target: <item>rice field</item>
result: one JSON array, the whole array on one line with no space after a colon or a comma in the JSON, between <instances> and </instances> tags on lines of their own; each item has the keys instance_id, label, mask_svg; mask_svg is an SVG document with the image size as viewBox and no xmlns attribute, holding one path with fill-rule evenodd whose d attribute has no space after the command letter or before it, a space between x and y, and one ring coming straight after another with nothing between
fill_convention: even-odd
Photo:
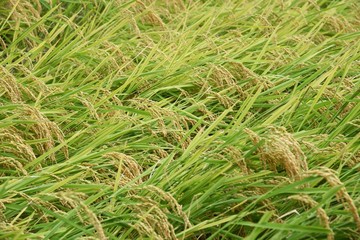
<instances>
[{"instance_id":1,"label":"rice field","mask_svg":"<svg viewBox=\"0 0 360 240\"><path fill-rule=\"evenodd\" d=\"M82 0L0 0L0 239L87 239L242 239L246 240L265 239L360 239L360 2L356 0Z\"/></svg>"}]
</instances>

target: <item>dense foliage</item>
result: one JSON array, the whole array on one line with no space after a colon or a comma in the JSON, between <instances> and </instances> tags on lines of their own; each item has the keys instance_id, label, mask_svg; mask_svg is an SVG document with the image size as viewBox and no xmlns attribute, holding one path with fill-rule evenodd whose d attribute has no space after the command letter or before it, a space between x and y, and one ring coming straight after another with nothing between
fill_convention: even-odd
<instances>
[{"instance_id":1,"label":"dense foliage","mask_svg":"<svg viewBox=\"0 0 360 240\"><path fill-rule=\"evenodd\" d=\"M294 239L360 239L360 202L360 103L360 3L356 0L216 0L203 1L183 0L38 0L33 1L0 0L0 239Z\"/></svg>"}]
</instances>

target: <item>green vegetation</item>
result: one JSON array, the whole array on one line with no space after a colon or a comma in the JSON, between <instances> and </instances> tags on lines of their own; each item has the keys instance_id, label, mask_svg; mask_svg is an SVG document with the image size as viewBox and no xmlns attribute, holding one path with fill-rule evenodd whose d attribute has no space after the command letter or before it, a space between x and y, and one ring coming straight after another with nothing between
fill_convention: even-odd
<instances>
[{"instance_id":1,"label":"green vegetation","mask_svg":"<svg viewBox=\"0 0 360 240\"><path fill-rule=\"evenodd\" d=\"M0 239L268 239L360 239L360 202L360 96L360 4L358 0L213 0L206 1L181 0L0 0L0 7L0 225Z\"/></svg>"}]
</instances>

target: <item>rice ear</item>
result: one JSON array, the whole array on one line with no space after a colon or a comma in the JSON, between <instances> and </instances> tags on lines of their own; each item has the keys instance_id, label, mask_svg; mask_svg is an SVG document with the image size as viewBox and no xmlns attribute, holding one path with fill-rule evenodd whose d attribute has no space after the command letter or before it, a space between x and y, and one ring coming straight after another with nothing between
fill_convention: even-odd
<instances>
[{"instance_id":1,"label":"rice ear","mask_svg":"<svg viewBox=\"0 0 360 240\"><path fill-rule=\"evenodd\" d=\"M112 160L114 165L118 168L118 172L120 169L122 176L120 183L122 185L124 185L141 175L142 171L142 169L140 165L131 157L122 153L114 152L110 152L103 155L104 158L110 159ZM140 184L142 183L142 179L141 178L137 180L136 184Z\"/></svg>"},{"instance_id":2,"label":"rice ear","mask_svg":"<svg viewBox=\"0 0 360 240\"><path fill-rule=\"evenodd\" d=\"M9 99L14 103L20 103L23 101L22 96L21 90L21 86L17 83L15 78L5 67L1 66L0 67L0 90L3 89L1 90L5 91Z\"/></svg>"},{"instance_id":3,"label":"rice ear","mask_svg":"<svg viewBox=\"0 0 360 240\"><path fill-rule=\"evenodd\" d=\"M102 240L106 240L108 239L105 234L104 230L101 223L95 213L85 204L81 201L79 203L82 208L86 214L89 218L91 223L94 227L96 231L98 238L98 239Z\"/></svg>"},{"instance_id":4,"label":"rice ear","mask_svg":"<svg viewBox=\"0 0 360 240\"><path fill-rule=\"evenodd\" d=\"M300 179L302 173L308 170L308 168L305 155L301 149L300 144L283 128L275 127L271 126L267 128L269 129L266 136L261 138L254 132L249 129L243 129L249 136L254 145L257 145L264 138L264 145L258 147L258 152L260 159L263 163L265 168L269 165L269 168L273 171L277 171L277 166L281 166L285 168L287 174L291 179L296 180Z\"/></svg>"},{"instance_id":5,"label":"rice ear","mask_svg":"<svg viewBox=\"0 0 360 240\"><path fill-rule=\"evenodd\" d=\"M292 199L299 201L308 206L311 208L313 208L317 207L317 208L316 211L321 223L323 224L325 228L331 231L332 232L328 234L327 239L328 240L334 240L334 234L331 229L328 215L327 215L325 210L323 208L319 207L316 206L319 204L315 200L308 195L304 194L300 195L294 195L287 198Z\"/></svg>"},{"instance_id":6,"label":"rice ear","mask_svg":"<svg viewBox=\"0 0 360 240\"><path fill-rule=\"evenodd\" d=\"M36 135L37 138L42 139L47 139L47 141L41 144L37 145L40 152L44 153L49 150L55 146L55 139L63 143L65 141L63 133L59 127L56 123L51 121L42 114L37 108L27 105L23 105L23 108L19 110L20 116L26 119L30 119L36 121L31 127L32 132ZM66 159L69 157L68 149L66 145L62 149ZM55 152L49 156L51 160L55 161Z\"/></svg>"},{"instance_id":7,"label":"rice ear","mask_svg":"<svg viewBox=\"0 0 360 240\"><path fill-rule=\"evenodd\" d=\"M357 230L360 234L360 219L357 208L354 201L351 197L347 191L345 187L341 187L339 191L336 194L338 201L342 203L345 207L347 207L352 215L357 227ZM306 171L303 176L318 176L322 177L328 182L330 186L334 187L339 186L343 186L343 184L338 177L337 178L336 172L331 169L325 167L321 167L318 169Z\"/></svg>"},{"instance_id":8,"label":"rice ear","mask_svg":"<svg viewBox=\"0 0 360 240\"><path fill-rule=\"evenodd\" d=\"M29 162L35 160L36 156L31 146L26 143L25 140L15 128L10 128L6 129L0 129L0 143L5 142L6 142L8 146L1 148L4 150L3 151L11 153L20 158Z\"/></svg>"}]
</instances>

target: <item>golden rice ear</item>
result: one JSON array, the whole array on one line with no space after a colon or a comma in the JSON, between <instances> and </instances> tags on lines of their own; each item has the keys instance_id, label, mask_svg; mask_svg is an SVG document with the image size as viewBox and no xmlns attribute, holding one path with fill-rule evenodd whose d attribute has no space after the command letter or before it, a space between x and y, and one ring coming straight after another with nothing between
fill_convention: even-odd
<instances>
[{"instance_id":1,"label":"golden rice ear","mask_svg":"<svg viewBox=\"0 0 360 240\"><path fill-rule=\"evenodd\" d=\"M9 19L11 20L10 27L12 29L17 29L20 25L30 26L34 23L39 21L41 18L41 13L42 9L41 4L39 0L30 1L8 0L7 2L9 11L8 13L11 14ZM34 47L37 43L33 40L29 38L25 39L26 44L30 47ZM48 34L47 29L42 25L37 26L37 30L43 33ZM32 33L29 34L32 35Z\"/></svg>"},{"instance_id":2,"label":"golden rice ear","mask_svg":"<svg viewBox=\"0 0 360 240\"><path fill-rule=\"evenodd\" d=\"M36 145L41 153L44 153L51 149L55 147L55 139L63 143L65 142L64 135L60 128L56 123L52 122L48 119L37 109L28 105L23 105L22 109L18 110L21 117L27 120L32 120L35 122L30 128L35 135L39 139L47 139L47 141L41 144ZM68 149L66 145L62 148L65 158L69 158ZM51 160L55 161L55 152L49 156Z\"/></svg>"},{"instance_id":3,"label":"golden rice ear","mask_svg":"<svg viewBox=\"0 0 360 240\"><path fill-rule=\"evenodd\" d=\"M348 32L346 33L358 31L355 29L354 29L353 25L349 23L345 17L343 16L338 15L334 14L329 14L329 15L325 17L325 27L337 33Z\"/></svg>"},{"instance_id":4,"label":"golden rice ear","mask_svg":"<svg viewBox=\"0 0 360 240\"><path fill-rule=\"evenodd\" d=\"M156 196L160 196L163 199L168 202L173 211L179 215L181 217L182 217L185 224L185 228L190 228L192 225L188 217L184 211L183 213L182 207L174 197L168 192L166 192L160 188L153 185L148 185L145 187L141 189L147 190L154 193Z\"/></svg>"},{"instance_id":5,"label":"golden rice ear","mask_svg":"<svg viewBox=\"0 0 360 240\"><path fill-rule=\"evenodd\" d=\"M139 0L137 0L136 3L133 8L136 13L142 14L142 16L141 21L146 24L149 24L155 26L159 26L164 29L165 27L165 25L161 18L151 9L143 2Z\"/></svg>"},{"instance_id":6,"label":"golden rice ear","mask_svg":"<svg viewBox=\"0 0 360 240\"><path fill-rule=\"evenodd\" d=\"M305 155L301 149L299 143L283 128L276 127L270 126L268 133L263 137L264 141L264 145L258 147L258 152L260 159L263 163L266 169L267 164L272 171L277 171L277 166L281 166L285 168L287 174L290 178L294 180L298 180L303 172L308 170L308 168ZM258 144L262 139L254 132L248 129L243 129L249 136L254 145Z\"/></svg>"},{"instance_id":7,"label":"golden rice ear","mask_svg":"<svg viewBox=\"0 0 360 240\"><path fill-rule=\"evenodd\" d=\"M247 98L247 93L243 91L243 90L237 83L236 79L232 73L229 70L222 66L218 65L213 65L211 71L210 82L214 82L215 86L221 89L235 89L237 94L237 99L243 100ZM226 95L224 94L220 94L224 96Z\"/></svg>"},{"instance_id":8,"label":"golden rice ear","mask_svg":"<svg viewBox=\"0 0 360 240\"><path fill-rule=\"evenodd\" d=\"M0 36L0 45L3 51L4 50L7 48L7 45L3 38Z\"/></svg>"},{"instance_id":9,"label":"golden rice ear","mask_svg":"<svg viewBox=\"0 0 360 240\"><path fill-rule=\"evenodd\" d=\"M183 210L181 205L177 201L171 194L153 185L149 185L136 187L129 191L129 196L136 204L130 204L129 207L136 215L139 220L131 226L142 236L146 236L155 239L177 239L175 233L174 227L169 221L167 214L173 213L182 218L184 223L184 229L192 227L192 225L189 218ZM166 204L162 204L165 200Z\"/></svg>"},{"instance_id":10,"label":"golden rice ear","mask_svg":"<svg viewBox=\"0 0 360 240\"><path fill-rule=\"evenodd\" d=\"M140 235L144 237L149 237L152 239L176 239L175 231L173 225L170 223L166 214L169 211L165 208L162 208L160 204L149 197L144 197L133 194L129 197L137 202L136 204L132 204L128 206L135 214L137 221L132 226L138 233Z\"/></svg>"},{"instance_id":11,"label":"golden rice ear","mask_svg":"<svg viewBox=\"0 0 360 240\"><path fill-rule=\"evenodd\" d=\"M100 221L99 220L95 213L85 204L81 201L79 203L82 208L87 216L88 216L91 223L94 227L96 231L96 233L98 237L98 239L102 240L106 240L108 239L106 236Z\"/></svg>"},{"instance_id":12,"label":"golden rice ear","mask_svg":"<svg viewBox=\"0 0 360 240\"><path fill-rule=\"evenodd\" d=\"M236 83L234 79L234 76L225 68L221 66L218 66L214 65L212 69L212 73L211 77L216 85L219 87L224 87L236 85Z\"/></svg>"},{"instance_id":13,"label":"golden rice ear","mask_svg":"<svg viewBox=\"0 0 360 240\"><path fill-rule=\"evenodd\" d=\"M251 169L249 168L248 167L242 152L241 150L233 146L229 146L224 149L224 153L229 155L234 163L240 168L241 172L242 173L247 174L251 173Z\"/></svg>"},{"instance_id":14,"label":"golden rice ear","mask_svg":"<svg viewBox=\"0 0 360 240\"><path fill-rule=\"evenodd\" d=\"M167 3L168 8L171 7L176 11L182 11L186 9L185 5L183 0L166 0L166 5Z\"/></svg>"},{"instance_id":15,"label":"golden rice ear","mask_svg":"<svg viewBox=\"0 0 360 240\"><path fill-rule=\"evenodd\" d=\"M15 169L18 173L20 173L24 175L28 175L28 173L25 168L24 168L22 163L15 159L10 157L1 157L0 155L0 165L4 167L5 168L11 169Z\"/></svg>"},{"instance_id":16,"label":"golden rice ear","mask_svg":"<svg viewBox=\"0 0 360 240\"><path fill-rule=\"evenodd\" d=\"M215 95L214 96L220 103L221 104L226 108L230 108L234 105L234 101L230 98L224 94L222 94L215 92L210 92L211 95Z\"/></svg>"},{"instance_id":17,"label":"golden rice ear","mask_svg":"<svg viewBox=\"0 0 360 240\"><path fill-rule=\"evenodd\" d=\"M134 15L135 15L135 13L129 10L125 10L124 13L124 14L127 18L128 20L129 18L129 23L132 31L136 34L136 36L140 38L142 35L137 23L137 22Z\"/></svg>"},{"instance_id":18,"label":"golden rice ear","mask_svg":"<svg viewBox=\"0 0 360 240\"><path fill-rule=\"evenodd\" d=\"M149 112L152 118L156 119L158 127L158 129L154 130L150 130L154 136L159 134L167 140L172 143L177 143L181 142L181 147L184 149L189 145L190 141L190 136L186 137L185 131L189 129L191 125L195 124L195 121L188 117L181 115L176 112L163 107L158 103L154 101L142 98L136 98L129 100L131 105L139 109ZM168 119L169 123L166 122ZM183 140L183 142L180 141Z\"/></svg>"},{"instance_id":19,"label":"golden rice ear","mask_svg":"<svg viewBox=\"0 0 360 240\"><path fill-rule=\"evenodd\" d=\"M264 90L266 90L274 86L274 83L267 78L268 77L261 76L256 73L242 64L243 63L235 62L231 62L230 65L230 70L229 70L234 77L241 80L246 80L247 82L243 87L242 85L241 91L246 91L246 90L255 86L262 86ZM247 95L246 92L245 95Z\"/></svg>"},{"instance_id":20,"label":"golden rice ear","mask_svg":"<svg viewBox=\"0 0 360 240\"><path fill-rule=\"evenodd\" d=\"M28 105L22 104L15 112L19 119L29 122L29 124L19 124L18 126L5 129L0 129L0 142L7 142L7 146L3 149L26 161L21 163L33 161L36 157L33 147L26 143L27 140L41 139L42 143L37 143L35 146L41 154L46 152L55 147L55 140L59 140L61 144L65 142L64 135L56 123L52 122L48 119L37 109ZM66 159L69 156L67 146L63 146L62 150ZM28 128L29 132L23 132L20 134L18 127L22 128L23 127ZM55 152L49 156L51 160L55 161Z\"/></svg>"},{"instance_id":21,"label":"golden rice ear","mask_svg":"<svg viewBox=\"0 0 360 240\"><path fill-rule=\"evenodd\" d=\"M234 77L241 78L248 78L256 76L256 74L248 68L243 65L242 63L236 62L231 62L230 65L232 67L232 71L231 72L236 76Z\"/></svg>"},{"instance_id":22,"label":"golden rice ear","mask_svg":"<svg viewBox=\"0 0 360 240\"><path fill-rule=\"evenodd\" d=\"M19 103L23 101L22 97L21 88L20 84L18 84L15 78L5 67L1 66L0 67L0 94L2 94L1 91L4 91L10 100L14 103Z\"/></svg>"},{"instance_id":23,"label":"golden rice ear","mask_svg":"<svg viewBox=\"0 0 360 240\"><path fill-rule=\"evenodd\" d=\"M348 166L352 168L356 166L356 165L360 163L360 151L358 151L352 155L346 163ZM360 126L358 126L359 128L360 130Z\"/></svg>"},{"instance_id":24,"label":"golden rice ear","mask_svg":"<svg viewBox=\"0 0 360 240\"><path fill-rule=\"evenodd\" d=\"M39 0L28 1L8 0L8 6L15 9L11 15L11 19L15 21L20 21L27 24L30 24L32 20L40 19L42 8Z\"/></svg>"},{"instance_id":25,"label":"golden rice ear","mask_svg":"<svg viewBox=\"0 0 360 240\"><path fill-rule=\"evenodd\" d=\"M23 103L29 100L32 101L36 100L40 92L44 98L45 97L52 92L50 90L43 80L36 77L34 75L26 66L22 65L18 65L7 68L0 65L0 95L4 94L11 102L16 103ZM16 76L12 73L16 72Z\"/></svg>"},{"instance_id":26,"label":"golden rice ear","mask_svg":"<svg viewBox=\"0 0 360 240\"><path fill-rule=\"evenodd\" d=\"M21 159L26 160L24 163L27 161L28 162L32 161L37 158L36 157L31 146L26 143L25 140L15 128L10 128L6 129L0 129L0 143L4 142L8 144L8 146L2 148L4 152L8 152L12 154L13 154Z\"/></svg>"},{"instance_id":27,"label":"golden rice ear","mask_svg":"<svg viewBox=\"0 0 360 240\"><path fill-rule=\"evenodd\" d=\"M84 193L80 192L76 192L69 190L67 190L63 191L55 192L47 193L39 193L40 196L44 196L54 198L58 200L60 204L66 208L73 210L73 209L76 210L77 217L78 217L81 223L85 223L84 217L84 213L83 212L89 217L90 223L94 225L94 228L95 227L99 227L97 226L99 225L95 226L94 221L92 214L94 214L89 209L90 213L85 211L88 210L88 207L84 208L82 202L88 198L88 196ZM62 213L63 212L57 209L56 212L58 212ZM101 232L101 230L95 229L99 232ZM57 179L60 181L63 179ZM98 239L100 238L95 238Z\"/></svg>"},{"instance_id":28,"label":"golden rice ear","mask_svg":"<svg viewBox=\"0 0 360 240\"><path fill-rule=\"evenodd\" d=\"M247 128L246 129L245 127L244 132L247 133L250 138L250 139L254 145L257 145L260 141L261 140L259 136L253 131Z\"/></svg>"},{"instance_id":29,"label":"golden rice ear","mask_svg":"<svg viewBox=\"0 0 360 240\"><path fill-rule=\"evenodd\" d=\"M49 196L58 199L62 206L63 206L70 209L74 209L78 207L80 205L79 202L86 199L88 196L84 193L78 192L74 192L69 190L65 190L65 191L54 192L48 193L40 193L40 195L45 196ZM62 180L60 177L58 180Z\"/></svg>"},{"instance_id":30,"label":"golden rice ear","mask_svg":"<svg viewBox=\"0 0 360 240\"><path fill-rule=\"evenodd\" d=\"M20 76L21 74L21 80L22 84L20 85L24 93L29 99L36 100L39 93L41 93L44 97L50 94L55 90L57 90L55 87L53 88L46 85L46 81L48 80L49 76L43 78L39 78L35 76L29 68L23 65L18 65L13 67L12 66L11 70L15 70Z\"/></svg>"},{"instance_id":31,"label":"golden rice ear","mask_svg":"<svg viewBox=\"0 0 360 240\"><path fill-rule=\"evenodd\" d=\"M317 211L317 215L320 220L321 224L327 229L331 231L332 232L328 234L327 237L328 240L333 240L334 238L334 234L331 229L330 225L329 218L324 209L320 207L318 207L316 211ZM311 208L313 208L317 207L318 203L308 195L304 194L300 194L302 195L294 195L287 198L292 199L293 199L298 201L302 203Z\"/></svg>"},{"instance_id":32,"label":"golden rice ear","mask_svg":"<svg viewBox=\"0 0 360 240\"><path fill-rule=\"evenodd\" d=\"M111 152L103 155L104 158L111 159L113 162L114 166L115 166L120 170L121 170L122 177L120 180L120 185L124 185L136 178L142 174L142 169L140 165L131 157L122 153L115 152ZM142 183L142 179L140 177L135 184L140 184Z\"/></svg>"},{"instance_id":33,"label":"golden rice ear","mask_svg":"<svg viewBox=\"0 0 360 240\"><path fill-rule=\"evenodd\" d=\"M42 208L37 207L37 205L41 206L45 208L54 212L59 212L60 210L52 203L48 201L46 201L36 196L32 196L27 194L23 192L15 191L11 191L11 194L15 194L12 197L18 198L17 194L18 195L20 196L28 202L28 206L32 206L30 207L33 208L38 216L39 219L47 223L51 222L50 221L48 218L49 215L45 213L42 209Z\"/></svg>"},{"instance_id":34,"label":"golden rice ear","mask_svg":"<svg viewBox=\"0 0 360 240\"><path fill-rule=\"evenodd\" d=\"M348 193L345 187L341 187L339 191L336 194L337 198L339 202L343 203L343 204L345 208L347 207L353 216L354 222L355 222L357 226L357 230L360 234L360 219L357 208L354 201ZM330 186L334 187L339 186L343 186L343 184L337 176L335 171L331 169L325 167L321 167L318 169L314 170L310 170L304 173L303 177L310 176L318 176L322 177L328 182ZM346 202L348 206L345 205Z\"/></svg>"},{"instance_id":35,"label":"golden rice ear","mask_svg":"<svg viewBox=\"0 0 360 240\"><path fill-rule=\"evenodd\" d=\"M127 56L124 52L119 46L114 43L107 40L105 40L102 44L105 49L114 56L114 60L112 61L112 65L113 64L119 68L119 72L124 75L124 71L133 70L136 66L136 65L131 58L132 57ZM133 20L135 21L129 10L126 10L124 14L130 18L132 19L130 22L132 23ZM109 91L105 89L104 89L103 91ZM139 32L139 36L140 34L140 30L138 30ZM136 28L138 29L137 26L136 24Z\"/></svg>"},{"instance_id":36,"label":"golden rice ear","mask_svg":"<svg viewBox=\"0 0 360 240\"><path fill-rule=\"evenodd\" d=\"M94 106L87 98L83 93L80 93L80 96L75 97L88 109L90 113L93 117L95 119L99 121L100 121L100 118Z\"/></svg>"}]
</instances>

